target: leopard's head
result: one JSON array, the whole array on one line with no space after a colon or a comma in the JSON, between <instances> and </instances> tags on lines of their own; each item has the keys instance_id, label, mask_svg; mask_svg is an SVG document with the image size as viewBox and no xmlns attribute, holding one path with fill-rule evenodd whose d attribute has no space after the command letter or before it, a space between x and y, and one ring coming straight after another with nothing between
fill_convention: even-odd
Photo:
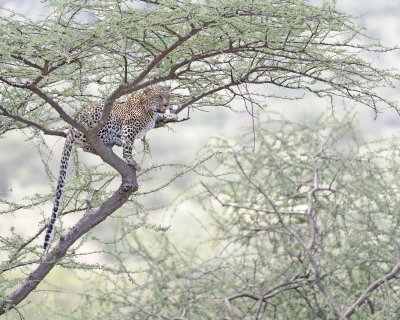
<instances>
[{"instance_id":1,"label":"leopard's head","mask_svg":"<svg viewBox=\"0 0 400 320\"><path fill-rule=\"evenodd\" d=\"M143 92L147 99L148 103L148 108L154 112L163 113L166 111L169 106L170 99L170 95L171 87L167 86L162 86L158 84L154 84L156 85L151 85L145 88Z\"/></svg>"}]
</instances>

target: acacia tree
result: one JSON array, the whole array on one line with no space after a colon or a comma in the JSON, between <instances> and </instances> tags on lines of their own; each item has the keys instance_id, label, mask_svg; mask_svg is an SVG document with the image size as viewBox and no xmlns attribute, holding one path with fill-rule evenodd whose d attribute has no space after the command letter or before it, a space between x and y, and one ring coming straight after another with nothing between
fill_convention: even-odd
<instances>
[{"instance_id":1,"label":"acacia tree","mask_svg":"<svg viewBox=\"0 0 400 320\"><path fill-rule=\"evenodd\" d=\"M133 291L128 276L109 285L109 276L106 272L97 277L99 293L93 297L85 294L77 310L97 310L96 314L85 314L86 319L251 319L395 319L400 315L398 297L400 264L398 256L399 239L399 182L396 176L399 169L399 144L395 141L363 142L351 116L341 122L324 117L308 126L279 119L256 122L255 153L250 146L253 142L253 129L249 128L236 138L214 138L201 152L215 154L212 160L199 170L203 177L194 197L201 202L211 221L206 227L208 241L195 243L195 248L178 249L165 233L154 233L155 240L151 242L142 235L132 234L114 246L119 257L134 255L141 258L141 272L145 275L136 286L141 288ZM95 298L109 303L96 308ZM201 255L200 250L207 250L207 255ZM159 244L155 250L153 242Z\"/></svg>"},{"instance_id":2,"label":"acacia tree","mask_svg":"<svg viewBox=\"0 0 400 320\"><path fill-rule=\"evenodd\" d=\"M68 259L75 259L70 247L124 204L135 199L132 195L138 188L136 172L99 141L97 132L110 114L112 104L118 99L155 83L171 82L173 88L175 113L181 114L192 109L227 107L235 98L262 107L261 98L275 95L271 88L278 87L310 92L320 97L328 97L333 106L336 97L349 99L372 108L378 113L380 107L396 107L395 103L379 95L379 88L389 86L397 76L391 71L377 68L368 59L369 55L390 50L367 40L363 29L355 24L350 16L336 10L333 3L328 1L318 7L302 1L208 1L204 2L176 1L144 1L134 4L127 1L96 1L86 2L46 0L50 12L45 19L33 20L3 9L1 14L0 71L0 93L1 133L28 128L27 134L32 137L47 135L65 137L67 127L72 126L83 132L102 160L119 173L121 182L118 190L96 195L90 206L82 207L76 196L73 211L86 211L83 216L41 261L41 248L31 243L43 232L45 220L32 238L13 242L1 240L4 249L13 253L1 265L2 273L28 265L29 274L14 291L9 291L14 282L7 282L0 305L0 314L17 305L39 284L53 267ZM73 115L86 105L100 102L104 104L102 119L95 128L88 130L74 120ZM267 93L258 99L247 90L247 84L264 85ZM90 188L90 184L74 186L76 192ZM30 204L38 206L48 200L48 196ZM105 179L99 175L89 181ZM4 211L15 211L14 205Z\"/></svg>"}]
</instances>

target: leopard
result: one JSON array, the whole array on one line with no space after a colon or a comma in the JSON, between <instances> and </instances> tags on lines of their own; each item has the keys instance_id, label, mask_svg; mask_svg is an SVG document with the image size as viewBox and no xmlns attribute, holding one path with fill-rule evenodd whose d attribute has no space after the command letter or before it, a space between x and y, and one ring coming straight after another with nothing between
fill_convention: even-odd
<instances>
[{"instance_id":1,"label":"leopard","mask_svg":"<svg viewBox=\"0 0 400 320\"><path fill-rule=\"evenodd\" d=\"M123 158L127 164L131 166L138 171L141 169L139 165L133 158L132 153L135 139L140 139L144 137L148 131L155 127L156 123L160 120L164 120L173 121L177 120L177 115L169 108L171 87L158 84L154 84L146 87L141 94L131 96L124 102L117 102L112 105L110 114L104 126L99 130L98 135L103 144L111 148L116 145L123 148ZM73 146L81 148L86 152L97 154L95 149L88 143L85 134L71 126L68 131L62 153L57 185L55 193L51 218L47 226L43 247L47 253L55 231L55 224L60 212L69 159ZM103 112L104 104L98 104L89 106L80 111L75 118L76 122L82 125L89 130L93 128L100 121Z\"/></svg>"}]
</instances>

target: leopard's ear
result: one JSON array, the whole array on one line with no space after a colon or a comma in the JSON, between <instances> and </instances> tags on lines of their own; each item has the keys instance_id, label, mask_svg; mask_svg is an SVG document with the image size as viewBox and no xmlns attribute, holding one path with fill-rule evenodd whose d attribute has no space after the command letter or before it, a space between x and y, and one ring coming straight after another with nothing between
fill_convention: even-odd
<instances>
[{"instance_id":1,"label":"leopard's ear","mask_svg":"<svg viewBox=\"0 0 400 320\"><path fill-rule=\"evenodd\" d=\"M171 89L171 86L164 86L164 89L168 90L166 91L171 91L172 87Z\"/></svg>"}]
</instances>

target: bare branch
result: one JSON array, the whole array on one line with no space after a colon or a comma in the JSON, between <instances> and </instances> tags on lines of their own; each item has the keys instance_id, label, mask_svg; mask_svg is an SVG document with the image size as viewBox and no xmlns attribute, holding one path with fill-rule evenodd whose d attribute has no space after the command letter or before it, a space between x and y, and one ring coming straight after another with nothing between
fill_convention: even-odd
<instances>
[{"instance_id":1,"label":"bare branch","mask_svg":"<svg viewBox=\"0 0 400 320\"><path fill-rule=\"evenodd\" d=\"M348 319L356 312L358 308L366 302L367 302L371 293L378 288L383 284L397 277L397 275L400 271L400 262L398 262L389 273L371 283L368 287L352 305L342 314L340 319L345 320L343 319Z\"/></svg>"},{"instance_id":2,"label":"bare branch","mask_svg":"<svg viewBox=\"0 0 400 320\"><path fill-rule=\"evenodd\" d=\"M30 90L41 98L56 110L62 119L66 122L80 131L84 133L86 132L86 128L68 115L59 104L57 101L56 101L46 93L39 88L35 86L27 86L26 89Z\"/></svg>"},{"instance_id":3,"label":"bare branch","mask_svg":"<svg viewBox=\"0 0 400 320\"><path fill-rule=\"evenodd\" d=\"M277 216L280 223L288 232L291 235L298 241L305 251L314 270L315 276L315 282L321 293L324 295L336 314L339 314L339 307L337 303L334 299L326 289L322 281L321 271L314 254L304 240L295 230L290 227L285 223L283 218L277 207L271 199L258 184L255 183L244 170L241 164L236 155L234 155L235 160L241 172L248 182L256 188L265 198L271 206Z\"/></svg>"},{"instance_id":4,"label":"bare branch","mask_svg":"<svg viewBox=\"0 0 400 320\"><path fill-rule=\"evenodd\" d=\"M16 120L29 126L31 126L38 129L44 133L46 135L51 135L63 137L66 137L66 133L62 131L49 129L33 121L29 120L17 115L11 113L7 111L4 107L0 106L0 110L3 112L0 115Z\"/></svg>"}]
</instances>

